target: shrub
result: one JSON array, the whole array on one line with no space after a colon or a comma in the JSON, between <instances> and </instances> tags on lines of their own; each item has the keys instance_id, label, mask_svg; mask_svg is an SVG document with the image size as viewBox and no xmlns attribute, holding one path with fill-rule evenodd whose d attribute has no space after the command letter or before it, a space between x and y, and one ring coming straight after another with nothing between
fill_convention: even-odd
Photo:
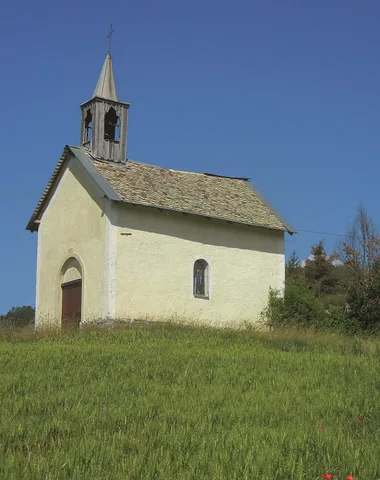
<instances>
[{"instance_id":1,"label":"shrub","mask_svg":"<svg viewBox=\"0 0 380 480\"><path fill-rule=\"evenodd\" d=\"M355 335L360 334L361 330L360 322L355 318L351 317L347 312L346 307L340 306L330 306L329 310L326 311L325 319L323 327L327 330L351 335Z\"/></svg>"},{"instance_id":2,"label":"shrub","mask_svg":"<svg viewBox=\"0 0 380 480\"><path fill-rule=\"evenodd\" d=\"M0 328L3 329L18 327L24 327L28 325L33 325L35 316L35 311L33 307L29 306L22 306L20 307L12 307L5 316L0 316Z\"/></svg>"},{"instance_id":3,"label":"shrub","mask_svg":"<svg viewBox=\"0 0 380 480\"><path fill-rule=\"evenodd\" d=\"M321 297L321 299L325 308L326 309L330 309L334 307L345 307L347 302L346 300L346 296L342 294L331 294Z\"/></svg>"},{"instance_id":4,"label":"shrub","mask_svg":"<svg viewBox=\"0 0 380 480\"><path fill-rule=\"evenodd\" d=\"M372 273L361 273L357 280L351 284L348 290L347 300L349 305L349 316L353 319L357 319L362 329L368 331L379 332L380 328L380 298L379 294L380 290L380 272L378 268Z\"/></svg>"},{"instance_id":5,"label":"shrub","mask_svg":"<svg viewBox=\"0 0 380 480\"><path fill-rule=\"evenodd\" d=\"M263 313L267 323L271 327L296 326L306 328L319 328L324 325L326 315L322 303L313 290L303 277L292 276L287 279L283 296L279 291L275 290L270 291L268 304Z\"/></svg>"}]
</instances>

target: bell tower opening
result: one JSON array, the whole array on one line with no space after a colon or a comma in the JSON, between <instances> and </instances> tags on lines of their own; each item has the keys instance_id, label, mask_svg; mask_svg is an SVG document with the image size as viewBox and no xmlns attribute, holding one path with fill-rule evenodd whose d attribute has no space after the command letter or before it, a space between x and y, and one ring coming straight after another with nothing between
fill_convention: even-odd
<instances>
[{"instance_id":1,"label":"bell tower opening","mask_svg":"<svg viewBox=\"0 0 380 480\"><path fill-rule=\"evenodd\" d=\"M105 115L104 126L104 139L111 141L119 141L120 137L120 120L112 106Z\"/></svg>"},{"instance_id":2,"label":"bell tower opening","mask_svg":"<svg viewBox=\"0 0 380 480\"><path fill-rule=\"evenodd\" d=\"M81 125L81 140L80 145L85 147L95 158L109 162L122 163L126 164L127 148L128 118L128 111L130 104L119 100L117 96L111 56L108 51L95 89L92 98L81 105L82 114Z\"/></svg>"},{"instance_id":3,"label":"bell tower opening","mask_svg":"<svg viewBox=\"0 0 380 480\"><path fill-rule=\"evenodd\" d=\"M91 141L92 135L92 114L90 108L88 111L87 109L87 114L85 120L85 142Z\"/></svg>"}]
</instances>

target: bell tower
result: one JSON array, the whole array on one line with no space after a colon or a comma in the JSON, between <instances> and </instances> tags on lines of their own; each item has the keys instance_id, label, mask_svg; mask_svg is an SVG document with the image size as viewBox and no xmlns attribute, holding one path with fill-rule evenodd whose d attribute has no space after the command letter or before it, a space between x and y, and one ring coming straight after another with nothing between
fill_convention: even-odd
<instances>
[{"instance_id":1,"label":"bell tower","mask_svg":"<svg viewBox=\"0 0 380 480\"><path fill-rule=\"evenodd\" d=\"M129 103L122 102L118 100L113 72L111 55L109 50L104 63L94 92L92 98L81 105L81 126L80 145L88 149L94 157L111 162L122 163L126 163L127 145L128 115Z\"/></svg>"}]
</instances>

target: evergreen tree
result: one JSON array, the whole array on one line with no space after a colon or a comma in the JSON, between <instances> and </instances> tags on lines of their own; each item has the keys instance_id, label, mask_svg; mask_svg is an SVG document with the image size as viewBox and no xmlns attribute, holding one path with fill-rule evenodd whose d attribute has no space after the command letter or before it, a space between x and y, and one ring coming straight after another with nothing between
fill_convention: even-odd
<instances>
[{"instance_id":1,"label":"evergreen tree","mask_svg":"<svg viewBox=\"0 0 380 480\"><path fill-rule=\"evenodd\" d=\"M286 264L285 272L287 277L291 276L298 275L301 273L301 264L298 256L297 255L295 250L293 250Z\"/></svg>"},{"instance_id":2,"label":"evergreen tree","mask_svg":"<svg viewBox=\"0 0 380 480\"><path fill-rule=\"evenodd\" d=\"M329 294L334 292L338 283L338 279L335 271L336 268L333 262L338 257L335 255L328 255L325 250L323 239L317 244L311 247L311 258L306 259L304 270L304 274L309 283L315 290L318 296Z\"/></svg>"}]
</instances>

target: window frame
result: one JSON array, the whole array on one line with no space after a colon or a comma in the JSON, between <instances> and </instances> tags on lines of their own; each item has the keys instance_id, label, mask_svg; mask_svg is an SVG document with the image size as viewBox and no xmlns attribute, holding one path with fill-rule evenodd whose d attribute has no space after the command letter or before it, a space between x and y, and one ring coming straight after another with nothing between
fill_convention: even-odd
<instances>
[{"instance_id":1,"label":"window frame","mask_svg":"<svg viewBox=\"0 0 380 480\"><path fill-rule=\"evenodd\" d=\"M193 262L192 277L192 292L193 298L197 299L210 300L210 269L209 262L204 258L199 257ZM195 286L196 278L196 271L197 263L202 263L203 267L204 290L204 294L196 293L196 284Z\"/></svg>"}]
</instances>

